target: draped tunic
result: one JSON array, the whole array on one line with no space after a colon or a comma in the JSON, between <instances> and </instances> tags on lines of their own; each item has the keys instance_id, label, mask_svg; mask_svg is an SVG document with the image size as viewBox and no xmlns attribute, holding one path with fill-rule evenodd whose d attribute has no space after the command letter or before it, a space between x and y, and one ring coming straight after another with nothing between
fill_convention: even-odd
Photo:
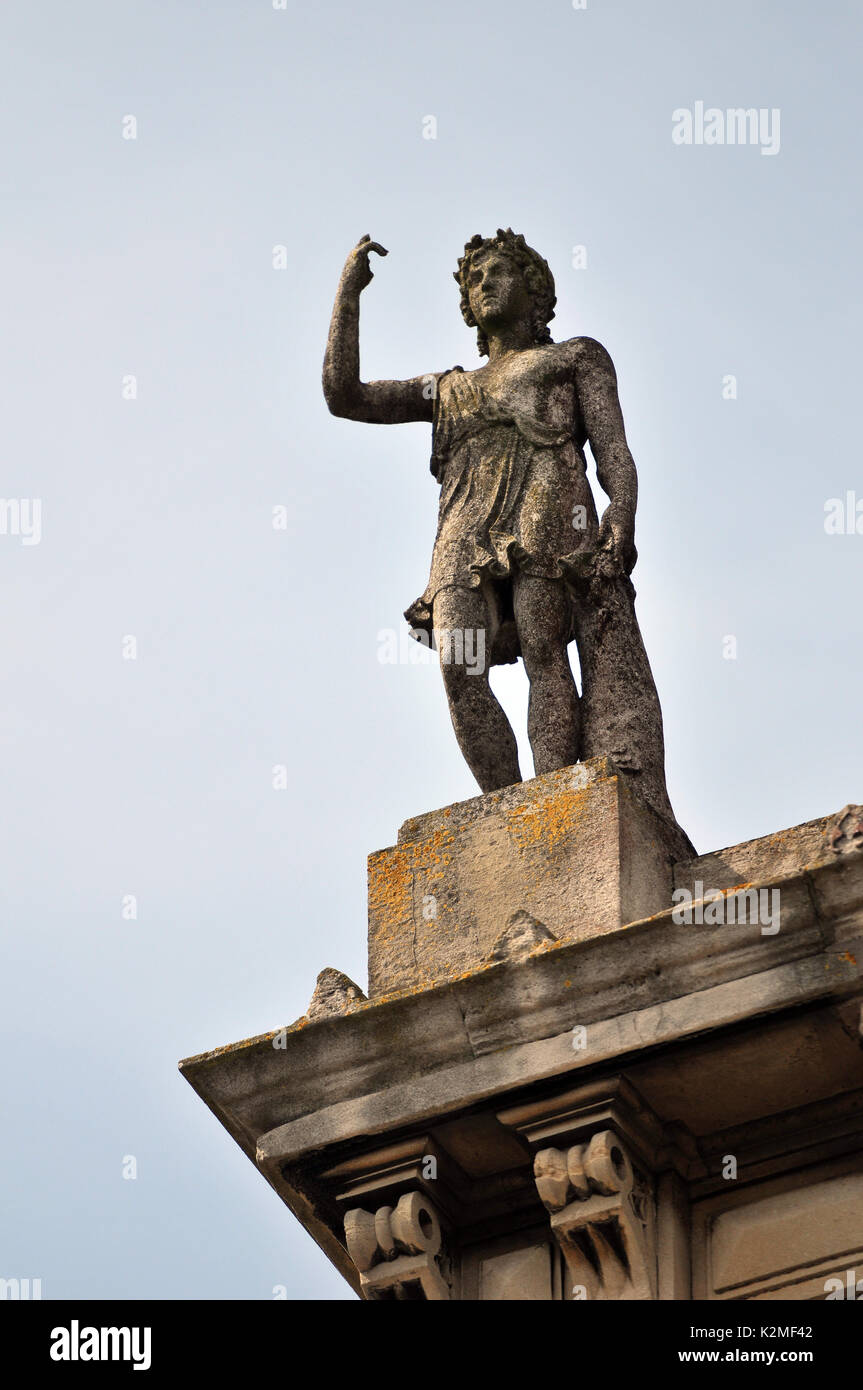
<instances>
[{"instance_id":1,"label":"draped tunic","mask_svg":"<svg viewBox=\"0 0 863 1390\"><path fill-rule=\"evenodd\" d=\"M523 381L501 372L481 382L471 379L471 400L458 400L452 384L462 369L457 367L438 378L433 417L431 471L441 486L438 525L427 588L404 614L413 629L433 633L434 603L439 591L451 587L482 589L490 605L493 634L489 664L513 663L521 653L513 614L512 583L516 573L563 581L570 602L571 622L567 642L575 637L575 578L580 557L595 546L598 517L586 475L584 454L571 423L564 427L541 416L535 392L525 391Z\"/></svg>"}]
</instances>

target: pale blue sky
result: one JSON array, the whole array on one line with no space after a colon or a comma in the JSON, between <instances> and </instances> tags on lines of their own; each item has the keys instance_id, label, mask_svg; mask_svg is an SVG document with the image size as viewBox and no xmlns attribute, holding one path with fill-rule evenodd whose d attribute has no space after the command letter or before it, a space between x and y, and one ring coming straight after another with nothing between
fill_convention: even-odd
<instances>
[{"instance_id":1,"label":"pale blue sky","mask_svg":"<svg viewBox=\"0 0 863 1390\"><path fill-rule=\"evenodd\" d=\"M320 394L320 366L331 302L344 254L365 231L391 249L363 300L363 374L374 378L477 364L451 275L467 237L511 224L548 258L558 283L557 338L589 333L612 352L639 482L637 605L665 713L669 787L678 817L705 852L863 801L861 536L826 536L824 502L863 486L856 415L860 378L860 5L789 0L592 0L578 13L567 0L371 4L176 0L9 1L2 14L3 497L42 499L42 543L0 534L0 900L4 948L0 1276L42 1278L44 1296L266 1298L282 1283L293 1299L354 1297L175 1070L178 1058L285 1024L304 1012L319 969L332 964L365 985L365 855L393 841L404 818L475 793L455 745L434 665L380 665L377 640L426 584L437 502L426 426L370 427L330 418ZM781 110L781 152L672 144L672 110L696 103ZM523 728L522 670L500 672L499 689ZM289 765L289 790L272 790L271 767ZM272 530L275 505L289 506L288 531ZM123 895L137 896L138 921L122 920ZM122 660L124 635L137 636L138 661ZM138 1180L122 1180L124 1154L138 1158ZM738 377L738 400L722 399L722 377ZM289 270L272 269L277 244L289 247ZM121 398L124 375L137 376L138 399ZM738 660L723 660L724 636L737 636ZM421 138L425 115L437 117L438 139ZM138 119L138 140L121 138L128 114ZM587 269L570 265L577 244L588 247Z\"/></svg>"}]
</instances>

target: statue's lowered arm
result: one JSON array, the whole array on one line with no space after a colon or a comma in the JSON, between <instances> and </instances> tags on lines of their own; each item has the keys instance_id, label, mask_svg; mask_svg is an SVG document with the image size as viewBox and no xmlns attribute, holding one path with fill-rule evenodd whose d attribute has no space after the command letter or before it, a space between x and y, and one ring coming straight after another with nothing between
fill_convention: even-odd
<instances>
[{"instance_id":1,"label":"statue's lowered arm","mask_svg":"<svg viewBox=\"0 0 863 1390\"><path fill-rule=\"evenodd\" d=\"M637 477L635 465L627 443L622 412L619 402L615 369L607 351L593 339L580 339L577 372L578 396L591 450L596 464L598 481L609 498L609 504L601 520L598 541L599 548L610 549L619 561L624 573L630 574L638 557L634 542L634 528L637 499Z\"/></svg>"}]
</instances>

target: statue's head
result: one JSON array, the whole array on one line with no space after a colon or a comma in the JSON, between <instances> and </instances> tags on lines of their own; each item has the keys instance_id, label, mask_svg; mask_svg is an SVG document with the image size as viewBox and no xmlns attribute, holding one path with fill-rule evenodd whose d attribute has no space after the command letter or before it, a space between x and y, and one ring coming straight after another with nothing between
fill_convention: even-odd
<instances>
[{"instance_id":1,"label":"statue's head","mask_svg":"<svg viewBox=\"0 0 863 1390\"><path fill-rule=\"evenodd\" d=\"M535 342L541 344L552 342L548 324L553 317L556 297L553 277L546 261L525 242L524 236L507 229L498 229L496 236L486 239L477 234L467 244L454 276L461 289L461 312L468 326L477 328L477 343L480 356L488 356L488 336L496 327L522 319L527 320Z\"/></svg>"}]
</instances>

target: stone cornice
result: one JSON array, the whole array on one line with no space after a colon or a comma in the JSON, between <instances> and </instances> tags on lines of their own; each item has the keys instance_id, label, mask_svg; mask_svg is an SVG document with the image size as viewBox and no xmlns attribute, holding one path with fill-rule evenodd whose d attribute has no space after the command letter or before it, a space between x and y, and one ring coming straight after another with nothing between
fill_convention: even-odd
<instances>
[{"instance_id":1,"label":"stone cornice","mask_svg":"<svg viewBox=\"0 0 863 1390\"><path fill-rule=\"evenodd\" d=\"M592 940L565 945L543 942L527 960L494 963L461 979L423 991L409 991L353 1006L346 1015L298 1025L181 1062L182 1073L245 1150L272 1179L281 1165L362 1132L379 1134L532 1082L564 1076L776 1011L854 993L863 974L855 941L863 936L863 854L855 852L824 860L764 886L781 890L782 925L777 935L762 935L757 926L677 926L670 910ZM587 1030L587 1046L575 1051L571 1032L576 1025Z\"/></svg>"}]
</instances>

